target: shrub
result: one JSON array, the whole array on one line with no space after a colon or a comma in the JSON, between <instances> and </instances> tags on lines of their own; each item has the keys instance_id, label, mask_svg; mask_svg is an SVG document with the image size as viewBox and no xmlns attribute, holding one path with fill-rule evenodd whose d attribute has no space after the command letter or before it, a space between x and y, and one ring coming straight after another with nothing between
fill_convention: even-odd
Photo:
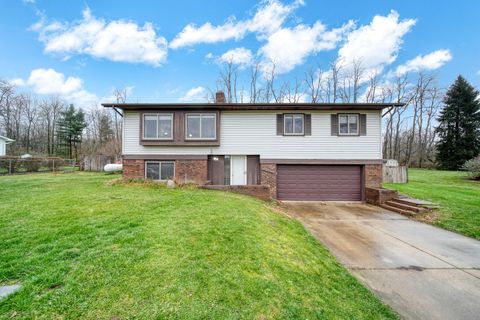
<instances>
[{"instance_id":1,"label":"shrub","mask_svg":"<svg viewBox=\"0 0 480 320\"><path fill-rule=\"evenodd\" d=\"M41 160L32 159L28 159L23 161L23 168L24 168L26 172L38 172L41 166L42 162Z\"/></svg>"},{"instance_id":2,"label":"shrub","mask_svg":"<svg viewBox=\"0 0 480 320\"><path fill-rule=\"evenodd\" d=\"M477 156L476 158L466 161L464 165L463 164L462 169L469 172L470 174L471 179L480 180L480 156Z\"/></svg>"},{"instance_id":3,"label":"shrub","mask_svg":"<svg viewBox=\"0 0 480 320\"><path fill-rule=\"evenodd\" d=\"M47 166L49 171L56 170L54 171L58 171L62 169L65 165L65 161L61 158L48 158L47 161L46 166Z\"/></svg>"}]
</instances>

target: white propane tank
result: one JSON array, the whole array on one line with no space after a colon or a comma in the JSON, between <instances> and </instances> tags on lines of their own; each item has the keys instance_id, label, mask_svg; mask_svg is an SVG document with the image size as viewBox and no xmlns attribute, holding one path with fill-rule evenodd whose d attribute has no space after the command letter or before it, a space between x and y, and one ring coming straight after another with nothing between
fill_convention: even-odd
<instances>
[{"instance_id":1,"label":"white propane tank","mask_svg":"<svg viewBox=\"0 0 480 320\"><path fill-rule=\"evenodd\" d=\"M104 166L104 171L107 172L111 172L122 171L122 164L108 164Z\"/></svg>"}]
</instances>

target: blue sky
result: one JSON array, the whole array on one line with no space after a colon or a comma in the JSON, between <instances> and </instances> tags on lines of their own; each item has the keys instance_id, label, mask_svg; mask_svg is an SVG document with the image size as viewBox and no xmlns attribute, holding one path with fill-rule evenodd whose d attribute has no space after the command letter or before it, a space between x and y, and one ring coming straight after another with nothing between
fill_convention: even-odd
<instances>
[{"instance_id":1,"label":"blue sky","mask_svg":"<svg viewBox=\"0 0 480 320\"><path fill-rule=\"evenodd\" d=\"M385 81L393 74L425 70L435 73L443 86L449 85L458 74L462 74L478 88L480 81L480 43L478 35L480 21L477 17L480 7L480 1L332 1L295 0L247 1L129 1L35 1L7 0L0 11L0 35L2 49L0 53L0 77L13 82L22 90L30 90L39 95L57 94L72 102L86 106L111 99L112 88L130 86L129 101L162 102L197 101L203 98L207 88L215 88L222 57L235 61L245 74L254 59L266 67L274 60L281 79L286 80L301 76L309 68L315 66L326 68L332 60L342 59L348 67L348 61L359 57L368 72L378 72Z\"/></svg>"}]
</instances>

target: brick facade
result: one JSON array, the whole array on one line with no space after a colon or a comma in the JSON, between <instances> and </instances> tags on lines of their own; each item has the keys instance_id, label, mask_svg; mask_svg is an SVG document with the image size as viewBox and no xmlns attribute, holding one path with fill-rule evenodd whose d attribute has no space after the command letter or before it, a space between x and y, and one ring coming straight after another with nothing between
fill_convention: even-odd
<instances>
[{"instance_id":1,"label":"brick facade","mask_svg":"<svg viewBox=\"0 0 480 320\"><path fill-rule=\"evenodd\" d=\"M175 179L177 183L195 183L201 185L205 184L208 179L208 163L206 159L204 160L175 160Z\"/></svg>"},{"instance_id":2,"label":"brick facade","mask_svg":"<svg viewBox=\"0 0 480 320\"><path fill-rule=\"evenodd\" d=\"M133 160L129 159L123 159L123 178L126 179L144 179L145 175L145 162L146 161L137 159Z\"/></svg>"},{"instance_id":3,"label":"brick facade","mask_svg":"<svg viewBox=\"0 0 480 320\"><path fill-rule=\"evenodd\" d=\"M394 190L379 188L371 188L367 187L366 190L366 202L377 205L381 204L398 197L398 192Z\"/></svg>"},{"instance_id":4,"label":"brick facade","mask_svg":"<svg viewBox=\"0 0 480 320\"><path fill-rule=\"evenodd\" d=\"M374 188L381 188L382 186L383 175L382 170L382 164L365 164L364 169L365 187Z\"/></svg>"},{"instance_id":5,"label":"brick facade","mask_svg":"<svg viewBox=\"0 0 480 320\"><path fill-rule=\"evenodd\" d=\"M207 183L207 160L192 160L175 160L175 179L177 183L196 183L201 185ZM145 160L141 159L123 159L123 177L126 179L145 179Z\"/></svg>"},{"instance_id":6,"label":"brick facade","mask_svg":"<svg viewBox=\"0 0 480 320\"><path fill-rule=\"evenodd\" d=\"M261 176L261 184L269 187L270 191L270 196L275 199L276 198L277 176L277 168L276 164L268 163L262 163L260 164Z\"/></svg>"},{"instance_id":7,"label":"brick facade","mask_svg":"<svg viewBox=\"0 0 480 320\"><path fill-rule=\"evenodd\" d=\"M195 183L203 186L208 180L208 160L195 160L191 159L185 160L181 160L175 160L175 179L177 183ZM382 164L366 164L364 167L364 178L366 191L365 194L366 201L374 203L382 201L382 198L391 196L377 190L382 187ZM261 177L261 185L268 187L269 191L261 188L253 190L237 190L238 192L247 194L251 192L255 193L260 192L259 198L265 198L265 192L269 192L271 199L275 199L277 191L277 165L273 163L260 163ZM145 175L145 160L137 160L123 159L123 177L127 179L144 179Z\"/></svg>"}]
</instances>

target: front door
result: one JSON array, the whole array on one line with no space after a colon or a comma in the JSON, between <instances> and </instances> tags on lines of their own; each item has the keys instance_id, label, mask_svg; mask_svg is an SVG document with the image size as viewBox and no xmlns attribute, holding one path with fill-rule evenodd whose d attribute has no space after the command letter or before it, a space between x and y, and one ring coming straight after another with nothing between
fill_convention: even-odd
<instances>
[{"instance_id":1,"label":"front door","mask_svg":"<svg viewBox=\"0 0 480 320\"><path fill-rule=\"evenodd\" d=\"M245 185L246 183L246 156L231 156L231 185Z\"/></svg>"}]
</instances>

